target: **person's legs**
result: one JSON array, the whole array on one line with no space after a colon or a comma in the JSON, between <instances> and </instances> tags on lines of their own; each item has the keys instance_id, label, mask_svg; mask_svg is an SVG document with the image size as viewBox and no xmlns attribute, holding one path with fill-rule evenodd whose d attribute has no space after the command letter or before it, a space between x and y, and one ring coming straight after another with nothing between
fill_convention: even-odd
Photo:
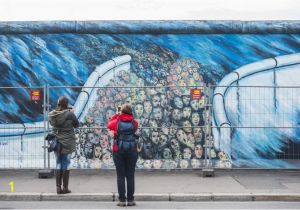
<instances>
[{"instance_id":1,"label":"person's legs","mask_svg":"<svg viewBox=\"0 0 300 210\"><path fill-rule=\"evenodd\" d=\"M135 176L134 178L136 164L138 156L137 152L133 152L128 154L126 159L125 160L125 169L127 185L127 197L128 205L133 204L131 205L135 205L134 200L135 182Z\"/></svg>"},{"instance_id":2,"label":"person's legs","mask_svg":"<svg viewBox=\"0 0 300 210\"><path fill-rule=\"evenodd\" d=\"M70 164L71 154L64 154L60 155L62 156L62 174L63 184L63 188L62 192L65 194L67 193L71 193L71 190L70 192L68 185L69 187L69 176L70 172L69 169Z\"/></svg>"},{"instance_id":3,"label":"person's legs","mask_svg":"<svg viewBox=\"0 0 300 210\"><path fill-rule=\"evenodd\" d=\"M56 188L57 194L62 194L62 188L61 190L62 180L62 161L61 154L55 152L56 160L56 168L55 172L56 176Z\"/></svg>"},{"instance_id":4,"label":"person's legs","mask_svg":"<svg viewBox=\"0 0 300 210\"><path fill-rule=\"evenodd\" d=\"M119 201L121 202L125 202L126 199L125 194L125 170L124 157L123 159L122 155L118 154L118 152L114 152L113 155L113 160L116 167L117 179L118 192L119 196Z\"/></svg>"}]
</instances>

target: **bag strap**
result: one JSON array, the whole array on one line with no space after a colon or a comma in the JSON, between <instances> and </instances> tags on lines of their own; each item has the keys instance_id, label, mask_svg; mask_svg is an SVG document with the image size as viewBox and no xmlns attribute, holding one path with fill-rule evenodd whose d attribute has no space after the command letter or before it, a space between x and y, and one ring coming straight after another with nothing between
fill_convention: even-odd
<instances>
[{"instance_id":1,"label":"bag strap","mask_svg":"<svg viewBox=\"0 0 300 210\"><path fill-rule=\"evenodd\" d=\"M119 120L120 122L119 115L117 119L116 130L116 135L114 137L114 143L116 144L120 143L118 142L117 141L119 134Z\"/></svg>"}]
</instances>

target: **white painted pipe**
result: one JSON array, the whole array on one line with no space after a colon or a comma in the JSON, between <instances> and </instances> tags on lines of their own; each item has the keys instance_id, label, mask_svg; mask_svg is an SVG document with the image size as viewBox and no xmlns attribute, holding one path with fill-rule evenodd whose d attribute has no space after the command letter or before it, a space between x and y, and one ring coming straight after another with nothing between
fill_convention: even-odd
<instances>
[{"instance_id":1,"label":"white painted pipe","mask_svg":"<svg viewBox=\"0 0 300 210\"><path fill-rule=\"evenodd\" d=\"M272 72L276 66L276 69L292 65L300 64L300 53L290 55L280 56L273 58L266 59L243 66L225 76L219 83L214 91L213 104L213 126L217 126L213 128L214 141L214 145L217 150L224 151L230 158L231 152L230 146L231 142L231 129L227 127L231 125L231 123L226 115L226 108L224 103L226 99L226 92L229 87L233 84L239 80L240 81L247 77L264 72Z\"/></svg>"},{"instance_id":2,"label":"white painted pipe","mask_svg":"<svg viewBox=\"0 0 300 210\"><path fill-rule=\"evenodd\" d=\"M95 87L102 87L108 84L109 80L114 77L114 75L119 73L122 70L130 70L130 66L131 56L129 55L123 55L125 56L120 56L106 62L96 67L96 69L92 72L82 88L81 92L77 98L75 103L73 107L74 107L75 111L75 115L81 119L82 119L84 115L87 111L90 106L89 101L93 103L93 99L97 96L96 95ZM27 135L32 134L43 133L45 129L44 125L44 121L40 121L42 122L38 122L19 124L0 124L0 137L17 136Z\"/></svg>"}]
</instances>

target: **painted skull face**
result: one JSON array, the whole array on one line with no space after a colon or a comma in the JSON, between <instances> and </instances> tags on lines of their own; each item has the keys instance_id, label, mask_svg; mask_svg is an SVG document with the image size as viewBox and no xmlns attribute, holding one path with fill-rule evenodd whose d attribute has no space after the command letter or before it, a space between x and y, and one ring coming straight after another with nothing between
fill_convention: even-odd
<instances>
[{"instance_id":1,"label":"painted skull face","mask_svg":"<svg viewBox=\"0 0 300 210\"><path fill-rule=\"evenodd\" d=\"M194 71L193 76L196 81L200 79L200 75L199 72L195 72Z\"/></svg>"},{"instance_id":2,"label":"painted skull face","mask_svg":"<svg viewBox=\"0 0 300 210\"><path fill-rule=\"evenodd\" d=\"M101 97L105 96L105 91L103 89L99 88L98 90L97 88L97 94Z\"/></svg>"},{"instance_id":3,"label":"painted skull face","mask_svg":"<svg viewBox=\"0 0 300 210\"><path fill-rule=\"evenodd\" d=\"M144 80L142 78L138 78L137 82L137 86L141 86L139 87L144 86Z\"/></svg>"},{"instance_id":4,"label":"painted skull face","mask_svg":"<svg viewBox=\"0 0 300 210\"><path fill-rule=\"evenodd\" d=\"M144 90L141 90L138 95L137 98L138 101L142 102L146 100L146 95Z\"/></svg>"},{"instance_id":5,"label":"painted skull face","mask_svg":"<svg viewBox=\"0 0 300 210\"><path fill-rule=\"evenodd\" d=\"M221 161L228 161L228 158L226 154L224 154L226 153L222 151L218 153L218 156Z\"/></svg>"},{"instance_id":6,"label":"painted skull face","mask_svg":"<svg viewBox=\"0 0 300 210\"><path fill-rule=\"evenodd\" d=\"M163 158L166 159L172 159L172 153L170 149L169 148L165 148L163 152Z\"/></svg>"},{"instance_id":7,"label":"painted skull face","mask_svg":"<svg viewBox=\"0 0 300 210\"><path fill-rule=\"evenodd\" d=\"M153 168L158 169L160 169L162 165L162 161L158 159L155 159L153 162Z\"/></svg>"},{"instance_id":8,"label":"painted skull face","mask_svg":"<svg viewBox=\"0 0 300 210\"><path fill-rule=\"evenodd\" d=\"M147 95L149 96L153 96L158 93L157 92L154 88L153 88L147 88L146 91Z\"/></svg>"},{"instance_id":9,"label":"painted skull face","mask_svg":"<svg viewBox=\"0 0 300 210\"><path fill-rule=\"evenodd\" d=\"M182 99L184 106L190 106L190 96L186 95L185 95L181 97L183 98Z\"/></svg>"},{"instance_id":10,"label":"painted skull face","mask_svg":"<svg viewBox=\"0 0 300 210\"><path fill-rule=\"evenodd\" d=\"M190 121L187 120L183 122L183 128L184 126L183 130L188 133L191 133L192 131L192 129Z\"/></svg>"},{"instance_id":11,"label":"painted skull face","mask_svg":"<svg viewBox=\"0 0 300 210\"><path fill-rule=\"evenodd\" d=\"M203 117L205 122L208 123L210 122L210 112L208 111L204 112L203 113Z\"/></svg>"},{"instance_id":12,"label":"painted skull face","mask_svg":"<svg viewBox=\"0 0 300 210\"><path fill-rule=\"evenodd\" d=\"M190 147L194 148L195 140L194 135L191 133L190 132L187 136L187 143Z\"/></svg>"},{"instance_id":13,"label":"painted skull face","mask_svg":"<svg viewBox=\"0 0 300 210\"><path fill-rule=\"evenodd\" d=\"M204 108L206 102L206 98L204 95L199 101L199 108Z\"/></svg>"},{"instance_id":14,"label":"painted skull face","mask_svg":"<svg viewBox=\"0 0 300 210\"><path fill-rule=\"evenodd\" d=\"M102 148L100 146L96 146L94 150L94 154L96 158L100 158L102 154Z\"/></svg>"},{"instance_id":15,"label":"painted skull face","mask_svg":"<svg viewBox=\"0 0 300 210\"><path fill-rule=\"evenodd\" d=\"M152 105L150 101L145 101L144 104L144 109L145 113L150 114L152 111Z\"/></svg>"},{"instance_id":16,"label":"painted skull face","mask_svg":"<svg viewBox=\"0 0 300 210\"><path fill-rule=\"evenodd\" d=\"M136 104L134 107L134 112L136 116L136 118L140 118L142 115L144 111L143 105L141 104Z\"/></svg>"},{"instance_id":17,"label":"painted skull face","mask_svg":"<svg viewBox=\"0 0 300 210\"><path fill-rule=\"evenodd\" d=\"M168 137L166 135L162 134L160 136L160 142L159 142L161 146L163 146L167 144Z\"/></svg>"},{"instance_id":18,"label":"painted skull face","mask_svg":"<svg viewBox=\"0 0 300 210\"><path fill-rule=\"evenodd\" d=\"M107 148L109 144L108 136L106 135L101 135L100 138L100 145L102 148L103 149L107 149Z\"/></svg>"},{"instance_id":19,"label":"painted skull face","mask_svg":"<svg viewBox=\"0 0 300 210\"><path fill-rule=\"evenodd\" d=\"M158 95L154 95L152 101L154 107L156 107L160 106L161 101L160 103L160 97Z\"/></svg>"},{"instance_id":20,"label":"painted skull face","mask_svg":"<svg viewBox=\"0 0 300 210\"><path fill-rule=\"evenodd\" d=\"M170 143L171 147L174 151L178 151L180 147L179 142L174 138L170 140Z\"/></svg>"},{"instance_id":21,"label":"painted skull face","mask_svg":"<svg viewBox=\"0 0 300 210\"><path fill-rule=\"evenodd\" d=\"M104 154L103 155L102 160L105 164L109 164L112 159L112 155L111 152L110 152L106 150Z\"/></svg>"},{"instance_id":22,"label":"painted skull face","mask_svg":"<svg viewBox=\"0 0 300 210\"><path fill-rule=\"evenodd\" d=\"M124 72L122 75L122 79L127 82L129 81L129 73L128 72Z\"/></svg>"},{"instance_id":23,"label":"painted skull face","mask_svg":"<svg viewBox=\"0 0 300 210\"><path fill-rule=\"evenodd\" d=\"M211 148L210 153L211 158L216 158L217 154L216 156L216 152L213 148L212 150Z\"/></svg>"},{"instance_id":24,"label":"painted skull face","mask_svg":"<svg viewBox=\"0 0 300 210\"><path fill-rule=\"evenodd\" d=\"M147 125L149 121L149 119L144 117L141 117L139 121L139 124L142 126Z\"/></svg>"},{"instance_id":25,"label":"painted skull face","mask_svg":"<svg viewBox=\"0 0 300 210\"><path fill-rule=\"evenodd\" d=\"M166 107L168 103L167 100L167 96L163 94L161 96L161 105L162 107Z\"/></svg>"},{"instance_id":26,"label":"painted skull face","mask_svg":"<svg viewBox=\"0 0 300 210\"><path fill-rule=\"evenodd\" d=\"M194 151L196 158L201 158L203 153L203 149L201 145L199 144L198 143L195 147L195 151Z\"/></svg>"},{"instance_id":27,"label":"painted skull face","mask_svg":"<svg viewBox=\"0 0 300 210\"><path fill-rule=\"evenodd\" d=\"M91 124L94 122L94 118L92 116L88 115L85 117L85 119L86 123Z\"/></svg>"},{"instance_id":28,"label":"painted skull face","mask_svg":"<svg viewBox=\"0 0 300 210\"><path fill-rule=\"evenodd\" d=\"M184 148L183 153L183 158L186 159L190 159L192 154L191 149L189 148Z\"/></svg>"},{"instance_id":29,"label":"painted skull face","mask_svg":"<svg viewBox=\"0 0 300 210\"><path fill-rule=\"evenodd\" d=\"M89 133L88 136L89 143L90 142L93 144L98 144L99 142L99 138L98 138L93 134L95 133Z\"/></svg>"},{"instance_id":30,"label":"painted skull face","mask_svg":"<svg viewBox=\"0 0 300 210\"><path fill-rule=\"evenodd\" d=\"M174 100L174 104L176 108L181 109L183 108L183 103L181 98L179 97L175 97Z\"/></svg>"},{"instance_id":31,"label":"painted skull face","mask_svg":"<svg viewBox=\"0 0 300 210\"><path fill-rule=\"evenodd\" d=\"M192 119L191 120L193 125L195 126L199 125L200 121L200 117L199 113L192 113Z\"/></svg>"},{"instance_id":32,"label":"painted skull face","mask_svg":"<svg viewBox=\"0 0 300 210\"><path fill-rule=\"evenodd\" d=\"M145 154L145 155L147 158L151 158L152 156L152 146L150 142L145 142L143 145L143 150Z\"/></svg>"},{"instance_id":33,"label":"painted skull face","mask_svg":"<svg viewBox=\"0 0 300 210\"><path fill-rule=\"evenodd\" d=\"M154 144L158 144L159 142L159 135L157 131L152 131L151 135L151 139Z\"/></svg>"},{"instance_id":34,"label":"painted skull face","mask_svg":"<svg viewBox=\"0 0 300 210\"><path fill-rule=\"evenodd\" d=\"M189 118L191 115L191 107L184 107L183 110L183 117L185 118Z\"/></svg>"},{"instance_id":35,"label":"painted skull face","mask_svg":"<svg viewBox=\"0 0 300 210\"><path fill-rule=\"evenodd\" d=\"M172 112L172 118L176 121L180 121L182 118L182 112L178 109L174 109Z\"/></svg>"},{"instance_id":36,"label":"painted skull face","mask_svg":"<svg viewBox=\"0 0 300 210\"><path fill-rule=\"evenodd\" d=\"M169 133L169 129L167 124L163 124L162 129L162 133L166 135L170 134Z\"/></svg>"},{"instance_id":37,"label":"painted skull face","mask_svg":"<svg viewBox=\"0 0 300 210\"><path fill-rule=\"evenodd\" d=\"M163 115L162 109L159 107L157 107L153 109L153 115L154 119L160 121L162 119Z\"/></svg>"},{"instance_id":38,"label":"painted skull face","mask_svg":"<svg viewBox=\"0 0 300 210\"><path fill-rule=\"evenodd\" d=\"M170 135L173 136L177 133L177 127L173 126L171 126L170 129Z\"/></svg>"},{"instance_id":39,"label":"painted skull face","mask_svg":"<svg viewBox=\"0 0 300 210\"><path fill-rule=\"evenodd\" d=\"M109 100L108 97L102 97L101 99L104 106L107 106L109 104Z\"/></svg>"},{"instance_id":40,"label":"painted skull face","mask_svg":"<svg viewBox=\"0 0 300 210\"><path fill-rule=\"evenodd\" d=\"M102 133L102 129L100 124L96 124L95 127L94 132L96 135L100 135Z\"/></svg>"},{"instance_id":41,"label":"painted skull face","mask_svg":"<svg viewBox=\"0 0 300 210\"><path fill-rule=\"evenodd\" d=\"M152 161L150 160L145 160L144 164L144 168L147 169L151 169L152 167Z\"/></svg>"},{"instance_id":42,"label":"painted skull face","mask_svg":"<svg viewBox=\"0 0 300 210\"><path fill-rule=\"evenodd\" d=\"M87 134L83 133L81 133L79 137L79 142L81 143L85 142L85 141L87 138Z\"/></svg>"},{"instance_id":43,"label":"painted skull face","mask_svg":"<svg viewBox=\"0 0 300 210\"><path fill-rule=\"evenodd\" d=\"M192 168L199 168L200 166L200 160L196 159L193 159L192 158L191 163Z\"/></svg>"},{"instance_id":44,"label":"painted skull face","mask_svg":"<svg viewBox=\"0 0 300 210\"><path fill-rule=\"evenodd\" d=\"M125 103L130 104L132 104L132 98L131 97L127 97L125 101Z\"/></svg>"},{"instance_id":45,"label":"painted skull face","mask_svg":"<svg viewBox=\"0 0 300 210\"><path fill-rule=\"evenodd\" d=\"M109 121L109 119L113 116L115 112L111 109L108 109L106 112L106 120Z\"/></svg>"},{"instance_id":46,"label":"painted skull face","mask_svg":"<svg viewBox=\"0 0 300 210\"><path fill-rule=\"evenodd\" d=\"M196 127L195 129L194 127L194 136L195 138L200 140L201 142L202 136L202 131L200 127Z\"/></svg>"},{"instance_id":47,"label":"painted skull face","mask_svg":"<svg viewBox=\"0 0 300 210\"><path fill-rule=\"evenodd\" d=\"M191 106L193 111L198 111L199 108L199 104L198 100L192 100L191 102Z\"/></svg>"},{"instance_id":48,"label":"painted skull face","mask_svg":"<svg viewBox=\"0 0 300 210\"><path fill-rule=\"evenodd\" d=\"M91 158L93 150L93 146L92 143L88 142L86 142L86 144L84 146L84 150L86 157L87 157Z\"/></svg>"},{"instance_id":49,"label":"painted skull face","mask_svg":"<svg viewBox=\"0 0 300 210\"><path fill-rule=\"evenodd\" d=\"M96 104L96 108L98 109L102 109L104 106L102 102L101 101L97 101Z\"/></svg>"},{"instance_id":50,"label":"painted skull face","mask_svg":"<svg viewBox=\"0 0 300 210\"><path fill-rule=\"evenodd\" d=\"M185 142L187 138L186 133L184 131L180 129L180 130L177 131L176 135L177 139L181 142Z\"/></svg>"},{"instance_id":51,"label":"painted skull face","mask_svg":"<svg viewBox=\"0 0 300 210\"><path fill-rule=\"evenodd\" d=\"M187 167L188 169L189 163L187 160L181 160L179 166L180 164L180 168L186 169Z\"/></svg>"},{"instance_id":52,"label":"painted skull face","mask_svg":"<svg viewBox=\"0 0 300 210\"><path fill-rule=\"evenodd\" d=\"M155 121L157 120L152 119L150 120L149 121L149 126L153 128L157 128L158 126L157 122Z\"/></svg>"}]
</instances>

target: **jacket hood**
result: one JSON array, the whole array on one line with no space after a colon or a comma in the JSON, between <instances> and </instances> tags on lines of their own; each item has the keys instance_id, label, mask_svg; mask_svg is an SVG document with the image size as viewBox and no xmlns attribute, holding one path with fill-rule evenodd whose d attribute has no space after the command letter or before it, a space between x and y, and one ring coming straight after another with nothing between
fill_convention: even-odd
<instances>
[{"instance_id":1,"label":"jacket hood","mask_svg":"<svg viewBox=\"0 0 300 210\"><path fill-rule=\"evenodd\" d=\"M119 114L119 119L123 121L132 121L134 119L132 115L126 114L121 114L120 116Z\"/></svg>"},{"instance_id":2,"label":"jacket hood","mask_svg":"<svg viewBox=\"0 0 300 210\"><path fill-rule=\"evenodd\" d=\"M55 127L62 125L66 120L69 113L69 110L68 109L66 110L59 111L55 110L51 111L48 115L50 124Z\"/></svg>"}]
</instances>

